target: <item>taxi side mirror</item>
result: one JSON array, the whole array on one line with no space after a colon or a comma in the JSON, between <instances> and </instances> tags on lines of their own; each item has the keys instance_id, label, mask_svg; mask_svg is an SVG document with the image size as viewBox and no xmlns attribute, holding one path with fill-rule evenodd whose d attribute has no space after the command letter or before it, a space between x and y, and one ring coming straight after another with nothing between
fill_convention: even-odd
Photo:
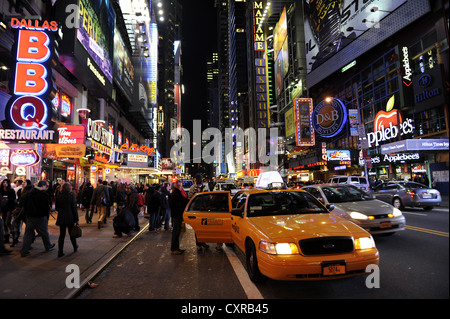
<instances>
[{"instance_id":1,"label":"taxi side mirror","mask_svg":"<svg viewBox=\"0 0 450 319\"><path fill-rule=\"evenodd\" d=\"M329 211L331 211L336 207L332 204L327 204L326 207Z\"/></svg>"},{"instance_id":2,"label":"taxi side mirror","mask_svg":"<svg viewBox=\"0 0 450 319\"><path fill-rule=\"evenodd\" d=\"M242 218L244 214L243 210L239 208L233 208L231 211L231 215L240 217Z\"/></svg>"}]
</instances>

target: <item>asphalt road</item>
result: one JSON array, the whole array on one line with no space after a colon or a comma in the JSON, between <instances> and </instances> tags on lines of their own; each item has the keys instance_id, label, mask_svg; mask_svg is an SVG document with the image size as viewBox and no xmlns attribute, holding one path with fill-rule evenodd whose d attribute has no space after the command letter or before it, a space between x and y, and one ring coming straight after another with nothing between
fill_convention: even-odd
<instances>
[{"instance_id":1,"label":"asphalt road","mask_svg":"<svg viewBox=\"0 0 450 319\"><path fill-rule=\"evenodd\" d=\"M96 280L97 288L87 290L78 297L82 299L137 299L148 298L165 300L176 299L181 301L180 308L192 300L212 301L256 299L260 302L264 299L278 300L303 299L449 299L449 213L448 208L438 208L426 212L421 209L405 209L404 213L407 223L407 230L388 236L374 236L380 254L379 277L372 275L326 281L293 282L268 280L262 284L255 285L249 281L245 269L244 255L235 248L225 247L224 251L216 251L213 242L208 250L200 253L196 251L193 230L188 228L182 236L181 245L186 251L183 255L174 256L169 253L171 233L145 233L118 258ZM379 283L379 288L369 288L372 284Z\"/></svg>"}]
</instances>

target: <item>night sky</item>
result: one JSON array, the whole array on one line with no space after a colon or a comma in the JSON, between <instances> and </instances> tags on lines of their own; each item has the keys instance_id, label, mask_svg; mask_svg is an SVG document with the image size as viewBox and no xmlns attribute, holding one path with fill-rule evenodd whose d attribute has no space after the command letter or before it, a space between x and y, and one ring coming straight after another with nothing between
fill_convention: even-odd
<instances>
[{"instance_id":1,"label":"night sky","mask_svg":"<svg viewBox=\"0 0 450 319\"><path fill-rule=\"evenodd\" d=\"M183 7L182 38L182 49L183 83L185 87L185 93L182 97L182 109L181 113L182 119L182 126L186 128L192 135L192 120L197 119L202 119L202 130L206 129L207 117L206 119L207 99L207 84L206 79L207 65L207 61L211 56L213 51L217 52L217 26L216 19L217 15L214 6L214 0L180 0Z\"/></svg>"}]
</instances>

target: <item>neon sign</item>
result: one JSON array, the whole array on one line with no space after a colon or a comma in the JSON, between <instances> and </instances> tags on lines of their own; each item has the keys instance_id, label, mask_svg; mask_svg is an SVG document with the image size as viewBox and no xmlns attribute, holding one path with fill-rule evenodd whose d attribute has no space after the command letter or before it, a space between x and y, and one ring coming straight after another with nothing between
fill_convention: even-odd
<instances>
[{"instance_id":1,"label":"neon sign","mask_svg":"<svg viewBox=\"0 0 450 319\"><path fill-rule=\"evenodd\" d=\"M20 166L28 166L33 165L39 162L40 158L36 151L32 149L18 149L20 150L15 150L11 153L10 160L13 165Z\"/></svg>"},{"instance_id":2,"label":"neon sign","mask_svg":"<svg viewBox=\"0 0 450 319\"><path fill-rule=\"evenodd\" d=\"M406 46L402 48L403 58L403 66L405 74L404 73L403 80L404 78L403 82L405 86L409 87L411 84L412 78L411 80L412 75L412 71L410 65L409 59L408 46L407 48Z\"/></svg>"},{"instance_id":3,"label":"neon sign","mask_svg":"<svg viewBox=\"0 0 450 319\"><path fill-rule=\"evenodd\" d=\"M66 117L70 116L72 108L72 104L69 97L65 94L62 94L61 115L66 116Z\"/></svg>"},{"instance_id":4,"label":"neon sign","mask_svg":"<svg viewBox=\"0 0 450 319\"><path fill-rule=\"evenodd\" d=\"M386 111L381 110L376 114L374 122L374 132L368 133L367 137L370 148L374 144L378 147L380 142L389 140L394 139L400 134L400 136L412 133L414 129L413 120L408 118L404 120L401 111L394 109L395 95L393 95L388 101L386 107Z\"/></svg>"},{"instance_id":5,"label":"neon sign","mask_svg":"<svg viewBox=\"0 0 450 319\"><path fill-rule=\"evenodd\" d=\"M59 135L59 139L58 143L61 144L84 144L85 134L85 130L84 126L80 125L65 125L67 126L62 126L58 128Z\"/></svg>"},{"instance_id":6,"label":"neon sign","mask_svg":"<svg viewBox=\"0 0 450 319\"><path fill-rule=\"evenodd\" d=\"M266 47L264 30L262 27L263 19L263 12L264 10L262 1L255 1L253 4L254 39L254 44L255 58L254 63L256 79L256 113L257 127L269 127L270 123L269 112L268 107L269 107L268 72L268 60L266 56Z\"/></svg>"},{"instance_id":7,"label":"neon sign","mask_svg":"<svg viewBox=\"0 0 450 319\"><path fill-rule=\"evenodd\" d=\"M86 128L87 130L87 137L101 144L110 148L112 148L114 140L114 136L111 133L98 123L94 121L89 118L87 122Z\"/></svg>"},{"instance_id":8,"label":"neon sign","mask_svg":"<svg viewBox=\"0 0 450 319\"><path fill-rule=\"evenodd\" d=\"M131 147L128 142L120 146L120 150L122 151L137 152L143 152L147 154L147 155L151 155L155 153L155 152L154 148L151 148L145 145L138 146L140 145L136 144L132 144Z\"/></svg>"},{"instance_id":9,"label":"neon sign","mask_svg":"<svg viewBox=\"0 0 450 319\"><path fill-rule=\"evenodd\" d=\"M313 115L313 125L316 133L323 137L330 138L335 136L341 132L343 128L347 121L347 110L343 103L339 99L335 98L328 98L321 102L314 108Z\"/></svg>"},{"instance_id":10,"label":"neon sign","mask_svg":"<svg viewBox=\"0 0 450 319\"><path fill-rule=\"evenodd\" d=\"M13 78L10 82L12 95L5 108L5 120L2 124L4 128L11 129L0 132L4 140L7 135L10 139L41 140L52 140L55 132L51 130L46 131L52 124L52 105L49 99L49 95L53 89L51 67L49 64L52 53L52 40L50 36L50 32L57 31L57 23L54 21L42 21L11 18L11 28L17 30L15 46L13 46L13 55L16 61L13 70Z\"/></svg>"},{"instance_id":11,"label":"neon sign","mask_svg":"<svg viewBox=\"0 0 450 319\"><path fill-rule=\"evenodd\" d=\"M313 104L312 99L308 98L298 98L294 100L294 108L296 128L296 146L308 146L315 145L315 140L314 129L312 125Z\"/></svg>"}]
</instances>

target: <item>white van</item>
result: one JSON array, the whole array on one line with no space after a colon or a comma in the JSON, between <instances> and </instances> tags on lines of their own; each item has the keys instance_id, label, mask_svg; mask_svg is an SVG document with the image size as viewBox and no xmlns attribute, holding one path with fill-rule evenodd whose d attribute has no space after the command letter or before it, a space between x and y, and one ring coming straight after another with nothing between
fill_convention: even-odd
<instances>
[{"instance_id":1,"label":"white van","mask_svg":"<svg viewBox=\"0 0 450 319\"><path fill-rule=\"evenodd\" d=\"M328 180L328 183L341 184L346 184L353 185L357 187L366 192L370 190L370 185L367 177L359 176L334 176Z\"/></svg>"}]
</instances>

